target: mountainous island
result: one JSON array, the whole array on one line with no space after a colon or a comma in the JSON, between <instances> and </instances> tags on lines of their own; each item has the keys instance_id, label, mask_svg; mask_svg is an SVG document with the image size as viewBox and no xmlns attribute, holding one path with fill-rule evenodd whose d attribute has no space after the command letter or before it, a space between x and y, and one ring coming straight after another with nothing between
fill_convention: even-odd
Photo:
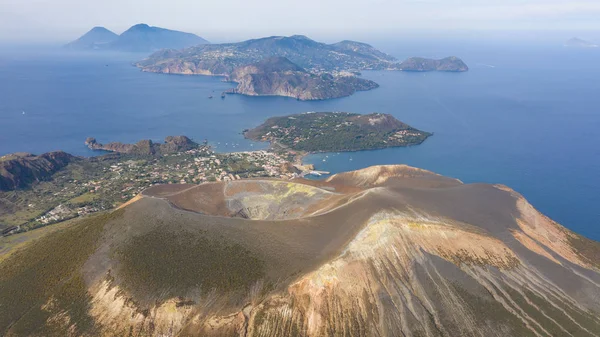
<instances>
[{"instance_id":1,"label":"mountainous island","mask_svg":"<svg viewBox=\"0 0 600 337\"><path fill-rule=\"evenodd\" d=\"M111 43L115 42L120 36L104 27L94 27L88 32L76 40L69 43L64 48L75 50L93 50L108 49L111 47Z\"/></svg>"},{"instance_id":2,"label":"mountainous island","mask_svg":"<svg viewBox=\"0 0 600 337\"><path fill-rule=\"evenodd\" d=\"M164 73L228 76L237 67L249 65L271 57L285 57L298 66L315 73L324 72L372 70L398 70L401 63L392 56L386 54L367 44L353 41L344 41L332 44L321 43L301 35L287 36L274 36L235 43L199 45L181 50L165 50L159 51L135 64L144 71ZM451 58L457 67L454 71L466 71L456 58ZM448 72L453 68L448 67Z\"/></svg>"},{"instance_id":3,"label":"mountainous island","mask_svg":"<svg viewBox=\"0 0 600 337\"><path fill-rule=\"evenodd\" d=\"M65 48L76 50L105 50L135 52L150 52L166 48L177 49L208 43L209 42L194 34L177 31L156 27L152 27L146 24L137 24L128 29L120 35L114 33L103 27L95 27L78 39L66 45Z\"/></svg>"},{"instance_id":4,"label":"mountainous island","mask_svg":"<svg viewBox=\"0 0 600 337\"><path fill-rule=\"evenodd\" d=\"M589 41L579 38L574 37L570 39L565 42L565 46L570 47L595 48L599 47L598 45Z\"/></svg>"},{"instance_id":5,"label":"mountainous island","mask_svg":"<svg viewBox=\"0 0 600 337\"><path fill-rule=\"evenodd\" d=\"M129 154L152 155L161 155L186 151L198 148L201 146L185 136L167 136L164 143L155 143L151 140L142 140L134 144L126 144L119 142L113 142L106 144L98 143L96 139L92 137L86 138L85 143L90 149Z\"/></svg>"},{"instance_id":6,"label":"mountainous island","mask_svg":"<svg viewBox=\"0 0 600 337\"><path fill-rule=\"evenodd\" d=\"M503 185L467 184L420 169L401 165L379 166L334 175L326 180L238 179L201 184L156 184L116 209L4 238L0 242L0 334L7 336L342 336L596 336L600 330L600 243L585 239L541 214L519 194ZM200 163L187 157L179 163Z\"/></svg>"},{"instance_id":7,"label":"mountainous island","mask_svg":"<svg viewBox=\"0 0 600 337\"><path fill-rule=\"evenodd\" d=\"M343 112L312 112L279 117L270 118L256 128L244 132L245 137L259 141L267 141L277 146L282 146L292 150L310 152L331 152L368 150L392 147L416 145L420 144L432 134L414 128L400 121L388 114L374 113L365 115Z\"/></svg>"},{"instance_id":8,"label":"mountainous island","mask_svg":"<svg viewBox=\"0 0 600 337\"><path fill-rule=\"evenodd\" d=\"M237 43L199 45L181 50L162 50L135 64L143 71L160 73L173 74L224 76L232 79L249 72L264 73L256 69L264 65L284 58L309 74L316 75L311 77L305 75L292 77L280 74L262 75L262 84L257 87L253 81L242 80L239 88L234 91L251 95L262 95L260 92L270 95L282 93L286 96L313 98L315 91L323 91L323 87L349 87L359 87L368 83L351 77L350 74L363 70L405 70L417 70L411 67L412 61L403 63L367 44L353 41L344 41L332 44L327 44L315 41L305 36L296 35L288 37L275 36L245 41ZM418 59L435 66L422 67L421 71L467 71L468 67L459 58L452 57L442 60ZM340 97L339 91L347 91L347 89L334 89L331 96L324 94L318 96L322 99ZM310 80L325 74L327 80L338 79L326 84L319 80Z\"/></svg>"},{"instance_id":9,"label":"mountainous island","mask_svg":"<svg viewBox=\"0 0 600 337\"><path fill-rule=\"evenodd\" d=\"M275 95L292 97L302 100L317 100L342 97L351 95L357 91L365 91L379 87L375 82L357 77L350 73L339 73L334 76L328 73L316 74L308 72L284 57L272 57L247 66L237 67L226 79L239 84L229 92L234 93L255 96Z\"/></svg>"},{"instance_id":10,"label":"mountainous island","mask_svg":"<svg viewBox=\"0 0 600 337\"><path fill-rule=\"evenodd\" d=\"M142 70L151 72L227 76L237 67L246 66L273 57L285 57L295 64L311 72L323 72L374 69L386 69L397 60L393 57L383 53L368 45L357 42L348 41L337 44L327 44L315 41L305 36L295 35L290 37L276 36L250 40L237 43L199 45L181 50L165 50L154 53L148 58L137 63ZM361 47L352 49L351 42Z\"/></svg>"}]
</instances>

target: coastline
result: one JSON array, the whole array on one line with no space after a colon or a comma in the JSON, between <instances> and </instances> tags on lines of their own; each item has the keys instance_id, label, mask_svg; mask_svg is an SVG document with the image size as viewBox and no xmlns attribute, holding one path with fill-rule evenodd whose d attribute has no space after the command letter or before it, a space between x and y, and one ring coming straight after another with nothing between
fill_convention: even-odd
<instances>
[{"instance_id":1,"label":"coastline","mask_svg":"<svg viewBox=\"0 0 600 337\"><path fill-rule=\"evenodd\" d=\"M306 151L290 149L288 146L280 143L276 140L265 141L269 143L269 145L267 149L276 153L283 153L293 158L294 159L289 161L298 168L306 168L306 171L312 171L318 168L313 164L309 164L305 163L304 159L309 156L314 154L343 153L348 153L370 151L375 151L393 148L403 148L415 146L423 144L428 138L434 135L434 133L430 132L431 135L418 143L404 146L398 146L376 147L367 149L353 150L327 151ZM242 133L246 139L258 142L265 142L257 139L246 137L246 131Z\"/></svg>"}]
</instances>

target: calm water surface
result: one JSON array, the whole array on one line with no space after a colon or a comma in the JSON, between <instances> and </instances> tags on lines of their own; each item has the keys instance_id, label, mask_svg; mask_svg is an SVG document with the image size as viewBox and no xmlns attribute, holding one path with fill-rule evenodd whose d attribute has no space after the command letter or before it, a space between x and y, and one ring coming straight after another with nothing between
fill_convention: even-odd
<instances>
[{"instance_id":1,"label":"calm water surface","mask_svg":"<svg viewBox=\"0 0 600 337\"><path fill-rule=\"evenodd\" d=\"M264 148L264 144L245 141L239 132L257 125L270 116L311 111L383 112L392 114L402 121L435 134L421 146L351 153L311 155L305 159L320 169L335 172L361 168L378 164L409 164L461 179L465 182L505 183L523 194L541 211L568 227L589 237L600 240L600 77L600 50L564 48L560 46L514 46L469 43L469 45L443 44L428 46L391 44L377 46L401 58L413 55L441 57L455 54L462 57L472 69L464 74L438 73L366 72L362 75L379 83L381 88L346 98L316 102L300 102L290 98L229 96L222 101L219 94L232 86L212 77L161 75L141 72L130 64L144 55L122 54L67 54L53 51L27 52L10 50L0 53L0 155L20 151L38 153L61 149L77 155L93 155L83 144L86 137L93 136L101 142L117 141L132 142L146 138L160 140L169 135L185 134L197 140L208 139L220 152Z\"/></svg>"}]
</instances>

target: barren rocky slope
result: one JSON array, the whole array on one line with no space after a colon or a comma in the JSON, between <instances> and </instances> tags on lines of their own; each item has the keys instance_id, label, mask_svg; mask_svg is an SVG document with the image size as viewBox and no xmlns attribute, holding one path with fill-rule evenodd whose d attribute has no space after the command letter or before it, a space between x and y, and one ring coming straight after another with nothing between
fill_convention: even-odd
<instances>
[{"instance_id":1,"label":"barren rocky slope","mask_svg":"<svg viewBox=\"0 0 600 337\"><path fill-rule=\"evenodd\" d=\"M227 79L239 85L230 92L247 95L254 96L272 95L293 97L302 100L319 100L349 96L358 91L370 90L379 87L375 82L357 77L350 73L344 73L334 76L330 74L314 74L310 73L283 57L272 57L250 65L236 68Z\"/></svg>"},{"instance_id":2,"label":"barren rocky slope","mask_svg":"<svg viewBox=\"0 0 600 337\"><path fill-rule=\"evenodd\" d=\"M0 157L0 191L14 190L20 188L26 187L33 182L38 181L46 180L50 178L52 174L64 167L69 163L77 158L71 155L61 151L47 153L37 156L27 153L18 153Z\"/></svg>"},{"instance_id":3,"label":"barren rocky slope","mask_svg":"<svg viewBox=\"0 0 600 337\"><path fill-rule=\"evenodd\" d=\"M18 249L0 255L0 331L6 336L112 336L116 335L163 336L600 336L600 244L578 236L536 211L524 198L503 185L469 184L406 166L377 166L358 171L339 174L324 181L241 180L200 185L166 185L152 187L123 208L112 213L80 221Z\"/></svg>"}]
</instances>

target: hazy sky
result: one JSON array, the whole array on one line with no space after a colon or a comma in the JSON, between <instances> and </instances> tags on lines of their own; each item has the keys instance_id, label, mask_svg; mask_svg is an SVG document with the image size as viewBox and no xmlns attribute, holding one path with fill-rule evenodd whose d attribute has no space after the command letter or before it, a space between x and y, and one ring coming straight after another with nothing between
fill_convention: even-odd
<instances>
[{"instance_id":1,"label":"hazy sky","mask_svg":"<svg viewBox=\"0 0 600 337\"><path fill-rule=\"evenodd\" d=\"M370 34L390 35L395 34L408 34L413 31L441 31L445 32L463 30L531 29L600 30L600 0L292 0L128 0L0 0L0 40L34 40L64 41L73 39L84 33L93 26L100 25L119 33L135 23L147 23L151 25L192 32L213 41L235 40L266 35L281 35L304 34L325 39L343 37L358 37Z\"/></svg>"}]
</instances>

